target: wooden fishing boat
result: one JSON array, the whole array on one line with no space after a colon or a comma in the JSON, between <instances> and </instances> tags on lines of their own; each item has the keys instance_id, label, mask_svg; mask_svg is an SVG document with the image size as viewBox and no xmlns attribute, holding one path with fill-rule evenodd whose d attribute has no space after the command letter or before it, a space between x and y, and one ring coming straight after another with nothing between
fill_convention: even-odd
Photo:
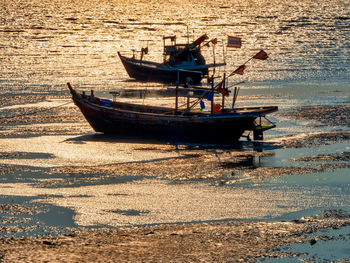
<instances>
[{"instance_id":1,"label":"wooden fishing boat","mask_svg":"<svg viewBox=\"0 0 350 263\"><path fill-rule=\"evenodd\" d=\"M141 55L140 59L136 59L134 54L131 58L124 56L119 52L118 53L124 67L131 78L142 81L151 81L167 83L174 83L178 80L182 83L188 82L189 77L193 83L199 83L202 79L204 77L208 75L208 69L211 68L225 65L225 63L213 64L206 64L205 59L201 53L200 44L207 39L207 35L203 35L190 44L176 44L176 36L163 37L164 49L164 54L163 63L148 61L143 60L143 55L148 53L148 48L141 48ZM166 44L166 40L171 40L170 44Z\"/></svg>"},{"instance_id":2,"label":"wooden fishing boat","mask_svg":"<svg viewBox=\"0 0 350 263\"><path fill-rule=\"evenodd\" d=\"M261 120L266 114L277 111L277 106L255 107L228 109L223 109L218 112L193 111L189 109L179 109L176 95L176 104L175 108L141 105L101 99L94 96L93 91L89 95L78 93L68 82L68 86L74 102L79 108L86 119L96 132L104 133L122 137L143 139L148 138L170 142L193 142L223 144L229 144L239 140L245 131L254 131L254 139L262 139L263 131L275 127L275 125L271 125L263 126Z\"/></svg>"}]
</instances>

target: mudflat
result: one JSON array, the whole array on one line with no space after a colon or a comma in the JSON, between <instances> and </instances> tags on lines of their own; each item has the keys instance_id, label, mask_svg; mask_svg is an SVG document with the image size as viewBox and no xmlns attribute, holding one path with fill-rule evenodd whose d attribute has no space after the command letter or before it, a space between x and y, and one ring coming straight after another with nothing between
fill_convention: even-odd
<instances>
[{"instance_id":1,"label":"mudflat","mask_svg":"<svg viewBox=\"0 0 350 263\"><path fill-rule=\"evenodd\" d=\"M239 183L256 184L265 179L298 175L318 174L333 170L350 168L348 151L316 153L290 159L288 165L257 165L256 161L271 154L267 149L285 149L289 150L338 144L346 146L349 141L349 130L334 130L285 138L260 145L258 149L222 149L178 146L143 144L137 145L122 154L129 154L134 160L117 160L113 163L106 157L90 165L56 165L63 160L57 160L57 148L61 144L91 144L99 141L102 137L77 137L73 132L72 139L60 141L54 150L27 153L17 146L1 153L2 158L8 162L1 164L2 184L2 193L6 195L0 208L1 218L0 262L7 262L140 262L255 262L271 259L300 257L300 253L282 249L291 244L304 244L308 247L315 247L320 243L341 239L343 243L349 242L349 236L333 235L329 230L346 228L350 222L350 215L339 207L286 220L258 220L250 218L249 209L254 207L253 199L242 199L244 186ZM156 200L160 196L173 198L171 191L184 190L181 186L194 185L183 193L183 201L166 203L170 208L160 205L164 200L157 200L160 204L137 209L129 208L112 209L107 207L98 211L96 207L106 205L108 196L117 196L119 202L125 197L126 203L134 200L127 191L136 191L135 196L147 196L149 190L143 186L138 190L129 182L145 181L145 185L155 183L152 189L154 193L164 191L164 195L156 195ZM300 109L292 113L284 113L284 117L312 119L322 125L330 120L334 126L347 124L342 115L349 114L349 108L343 106L333 107L329 117L319 118L319 112L324 112L323 116L329 116L330 107ZM32 220L42 213L44 218L50 216L45 203L71 208L75 211L72 215L77 224L70 227L48 220ZM229 202L234 196L225 196L236 187L237 206L247 207L245 220L229 218L230 212L224 212L226 204L220 207L220 195L224 196ZM29 125L34 139L40 134L54 138L65 132L67 128L53 124L40 125L42 120L34 119L39 125ZM216 205L219 209L207 209L193 195L202 191L218 199ZM13 138L21 138L21 130L14 129L5 131L10 143ZM195 206L190 204L187 209L176 210L186 205L186 200L199 202ZM125 186L125 190L112 191L108 186L116 187L120 185ZM119 220L124 223L109 227L104 226ZM40 202L33 199L24 201L23 196L40 198ZM91 211L83 211L83 207L91 202ZM60 116L67 113L63 110L51 114ZM34 162L40 163L42 168L32 168ZM261 199L264 194L257 191L255 198ZM180 185L180 188L166 188L165 185L172 186ZM203 220L195 220L197 211ZM105 191L105 197L98 195L98 191ZM110 144L126 143L111 140ZM154 220L153 210L159 212ZM43 143L54 143L54 140L43 141ZM200 184L213 186L208 189ZM169 213L163 220L162 213ZM144 154L153 156L148 160ZM139 217L135 222L130 219ZM74 192L86 188L83 192ZM327 231L319 236L320 231Z\"/></svg>"},{"instance_id":2,"label":"mudflat","mask_svg":"<svg viewBox=\"0 0 350 263\"><path fill-rule=\"evenodd\" d=\"M281 252L280 246L290 243L305 243L309 246L313 246L318 242L324 242L338 237L324 235L317 238L312 237L313 233L326 228L338 228L350 225L350 216L339 211L328 211L324 214L290 222L230 222L218 224L165 225L127 229L96 231L87 232L83 231L64 236L48 236L32 238L0 239L1 246L0 255L2 262L253 262L270 258L293 257L299 256L298 253Z\"/></svg>"}]
</instances>

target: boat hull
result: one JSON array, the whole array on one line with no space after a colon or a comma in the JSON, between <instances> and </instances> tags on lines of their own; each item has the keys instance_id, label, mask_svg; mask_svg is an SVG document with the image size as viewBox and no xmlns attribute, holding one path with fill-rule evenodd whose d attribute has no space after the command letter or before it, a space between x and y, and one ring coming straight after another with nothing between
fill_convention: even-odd
<instances>
[{"instance_id":1,"label":"boat hull","mask_svg":"<svg viewBox=\"0 0 350 263\"><path fill-rule=\"evenodd\" d=\"M160 116L156 114L144 114L136 112L111 109L95 106L94 104L84 103L76 99L75 103L80 109L86 119L96 132L122 137L128 137L153 139L171 142L194 142L217 143L232 143L239 140L245 130L254 130L254 116L236 116L224 117L219 115L210 117L206 116L202 117L194 116Z\"/></svg>"},{"instance_id":2,"label":"boat hull","mask_svg":"<svg viewBox=\"0 0 350 263\"><path fill-rule=\"evenodd\" d=\"M85 93L79 94L68 84L74 102L79 108L86 119L96 132L99 132L120 137L143 139L152 139L176 143L181 142L189 142L212 143L228 144L237 142L245 131L256 131L257 127L256 120L266 115L279 109L275 106L242 108L231 110L224 110L223 112L210 114L209 112L175 111L174 109L162 107L135 104L102 100L93 96L86 96ZM259 130L262 136L262 131L269 129L260 125Z\"/></svg>"},{"instance_id":3,"label":"boat hull","mask_svg":"<svg viewBox=\"0 0 350 263\"><path fill-rule=\"evenodd\" d=\"M205 65L201 65L192 67L184 68L170 67L155 63L145 61L140 63L140 61L127 58L118 53L124 67L128 73L129 77L142 81L150 81L166 83L175 83L178 78L178 69L179 71L179 83L185 83L188 78L192 79L193 83L200 83L203 77L208 74L208 69Z\"/></svg>"}]
</instances>

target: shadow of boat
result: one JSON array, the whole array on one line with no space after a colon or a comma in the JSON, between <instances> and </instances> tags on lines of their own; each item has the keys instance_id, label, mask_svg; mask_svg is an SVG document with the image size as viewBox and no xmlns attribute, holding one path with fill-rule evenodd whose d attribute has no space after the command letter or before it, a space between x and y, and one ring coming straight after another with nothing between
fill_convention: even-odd
<instances>
[{"instance_id":1,"label":"shadow of boat","mask_svg":"<svg viewBox=\"0 0 350 263\"><path fill-rule=\"evenodd\" d=\"M283 147L272 142L262 142L242 141L238 141L234 143L226 144L217 144L188 142L174 141L162 139L150 138L140 138L132 136L116 136L100 133L92 133L90 134L86 134L75 137L70 138L65 140L65 142L70 142L78 144L88 142L96 142L119 143L124 143L146 145L165 145L174 146L178 151L178 147L188 150L220 150L218 149L227 150L234 150L238 151L247 150L252 150L260 152L267 150L272 150L279 149Z\"/></svg>"}]
</instances>

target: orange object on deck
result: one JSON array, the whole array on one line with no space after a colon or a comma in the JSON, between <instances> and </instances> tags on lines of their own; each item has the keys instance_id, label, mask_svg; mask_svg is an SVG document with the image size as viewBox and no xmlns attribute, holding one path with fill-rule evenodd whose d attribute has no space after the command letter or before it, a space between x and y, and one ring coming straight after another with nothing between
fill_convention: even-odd
<instances>
[{"instance_id":1,"label":"orange object on deck","mask_svg":"<svg viewBox=\"0 0 350 263\"><path fill-rule=\"evenodd\" d=\"M220 113L221 111L221 105L219 104L215 104L214 102L213 107L213 112L216 113Z\"/></svg>"}]
</instances>

